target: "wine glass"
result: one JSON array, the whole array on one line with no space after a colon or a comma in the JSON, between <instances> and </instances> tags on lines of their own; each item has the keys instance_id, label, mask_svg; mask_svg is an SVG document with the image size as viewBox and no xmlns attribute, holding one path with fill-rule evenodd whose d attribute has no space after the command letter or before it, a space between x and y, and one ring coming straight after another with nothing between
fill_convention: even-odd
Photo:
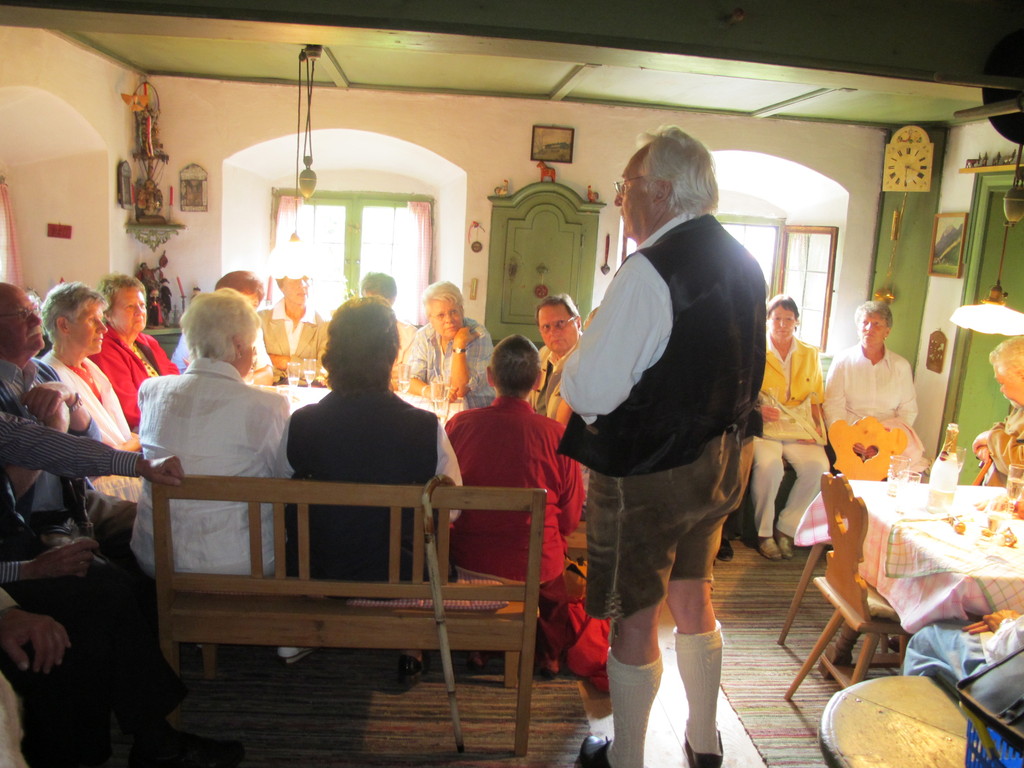
<instances>
[{"instance_id":1,"label":"wine glass","mask_svg":"<svg viewBox=\"0 0 1024 768\"><path fill-rule=\"evenodd\" d=\"M303 376L308 387L312 387L319 367L316 358L306 358L302 360L302 366Z\"/></svg>"},{"instance_id":2,"label":"wine glass","mask_svg":"<svg viewBox=\"0 0 1024 768\"><path fill-rule=\"evenodd\" d=\"M1017 503L1021 498L1022 492L1024 492L1024 465L1009 465L1007 474L1006 489L1007 497L1010 503L1011 516L1016 514Z\"/></svg>"},{"instance_id":3,"label":"wine glass","mask_svg":"<svg viewBox=\"0 0 1024 768\"><path fill-rule=\"evenodd\" d=\"M301 371L301 364L297 361L289 361L286 365L286 375L289 387L292 390L297 387Z\"/></svg>"}]
</instances>

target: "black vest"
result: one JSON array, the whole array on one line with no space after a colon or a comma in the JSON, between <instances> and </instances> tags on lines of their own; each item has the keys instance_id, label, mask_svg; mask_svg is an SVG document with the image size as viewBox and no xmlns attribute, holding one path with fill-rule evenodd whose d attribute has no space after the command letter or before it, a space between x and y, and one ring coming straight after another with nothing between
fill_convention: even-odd
<instances>
[{"instance_id":1,"label":"black vest","mask_svg":"<svg viewBox=\"0 0 1024 768\"><path fill-rule=\"evenodd\" d=\"M642 252L669 286L674 324L663 356L647 369L621 405L589 426L574 413L559 450L602 474L618 477L646 474L671 469L694 461L710 439L725 432L737 431L742 438L761 434L761 417L756 405L765 363L765 280L757 262L711 215L705 215L676 227Z\"/></svg>"},{"instance_id":2,"label":"black vest","mask_svg":"<svg viewBox=\"0 0 1024 768\"><path fill-rule=\"evenodd\" d=\"M437 465L437 418L430 412L411 406L389 392L344 396L332 391L318 404L299 409L290 419L287 456L297 478L377 484L424 484L435 474ZM389 517L387 510L350 507L312 507L310 511L310 534L311 572L314 577L370 581L387 579ZM294 564L294 521L289 519L288 567ZM403 535L412 540L411 510L404 522Z\"/></svg>"}]
</instances>

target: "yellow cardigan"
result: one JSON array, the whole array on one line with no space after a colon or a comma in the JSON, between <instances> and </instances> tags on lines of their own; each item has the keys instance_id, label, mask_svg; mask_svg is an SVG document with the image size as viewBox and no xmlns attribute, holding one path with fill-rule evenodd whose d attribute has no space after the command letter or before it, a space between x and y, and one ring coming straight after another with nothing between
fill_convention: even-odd
<instances>
[{"instance_id":1,"label":"yellow cardigan","mask_svg":"<svg viewBox=\"0 0 1024 768\"><path fill-rule=\"evenodd\" d=\"M789 385L790 396L783 404L789 406L800 405L812 392L817 394L817 404L824 402L823 382L818 349L794 337L793 341L795 346L791 353L791 381ZM761 390L775 389L779 394L787 392L787 384L781 362L773 352L769 338L765 369Z\"/></svg>"}]
</instances>

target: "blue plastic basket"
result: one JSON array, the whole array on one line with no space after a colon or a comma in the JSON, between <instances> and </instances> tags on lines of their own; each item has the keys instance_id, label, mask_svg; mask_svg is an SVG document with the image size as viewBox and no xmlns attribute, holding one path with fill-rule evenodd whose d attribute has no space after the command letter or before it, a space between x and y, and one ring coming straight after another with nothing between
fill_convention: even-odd
<instances>
[{"instance_id":1,"label":"blue plastic basket","mask_svg":"<svg viewBox=\"0 0 1024 768\"><path fill-rule=\"evenodd\" d=\"M1000 734L992 729L987 730L995 746L996 756L992 755L983 745L973 722L968 719L966 756L965 761L966 768L1024 768L1024 760L1020 751L1005 741Z\"/></svg>"}]
</instances>

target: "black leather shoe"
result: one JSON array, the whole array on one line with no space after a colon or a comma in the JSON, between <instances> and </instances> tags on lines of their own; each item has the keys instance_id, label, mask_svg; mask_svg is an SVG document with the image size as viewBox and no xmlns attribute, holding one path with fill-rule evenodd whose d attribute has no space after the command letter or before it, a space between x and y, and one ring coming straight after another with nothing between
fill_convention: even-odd
<instances>
[{"instance_id":1,"label":"black leather shoe","mask_svg":"<svg viewBox=\"0 0 1024 768\"><path fill-rule=\"evenodd\" d=\"M422 660L406 654L399 655L398 666L398 683L410 689L421 681L422 673L429 669L429 655L424 652Z\"/></svg>"},{"instance_id":2,"label":"black leather shoe","mask_svg":"<svg viewBox=\"0 0 1024 768\"><path fill-rule=\"evenodd\" d=\"M237 741L223 741L206 738L182 732L179 736L179 752L176 756L155 758L140 756L133 747L129 755L128 768L234 768L242 762L245 753L243 745Z\"/></svg>"},{"instance_id":3,"label":"black leather shoe","mask_svg":"<svg viewBox=\"0 0 1024 768\"><path fill-rule=\"evenodd\" d=\"M720 548L717 554L717 559L726 562L731 561L734 557L734 552L730 541L722 537Z\"/></svg>"},{"instance_id":4,"label":"black leather shoe","mask_svg":"<svg viewBox=\"0 0 1024 768\"><path fill-rule=\"evenodd\" d=\"M611 768L607 755L611 740L603 737L593 736L588 736L582 743L578 759L578 765L582 768Z\"/></svg>"},{"instance_id":5,"label":"black leather shoe","mask_svg":"<svg viewBox=\"0 0 1024 768\"><path fill-rule=\"evenodd\" d=\"M723 752L720 732L717 733L718 741L719 754L699 753L694 753L687 739L684 738L684 748L690 768L721 768L723 761Z\"/></svg>"}]
</instances>

